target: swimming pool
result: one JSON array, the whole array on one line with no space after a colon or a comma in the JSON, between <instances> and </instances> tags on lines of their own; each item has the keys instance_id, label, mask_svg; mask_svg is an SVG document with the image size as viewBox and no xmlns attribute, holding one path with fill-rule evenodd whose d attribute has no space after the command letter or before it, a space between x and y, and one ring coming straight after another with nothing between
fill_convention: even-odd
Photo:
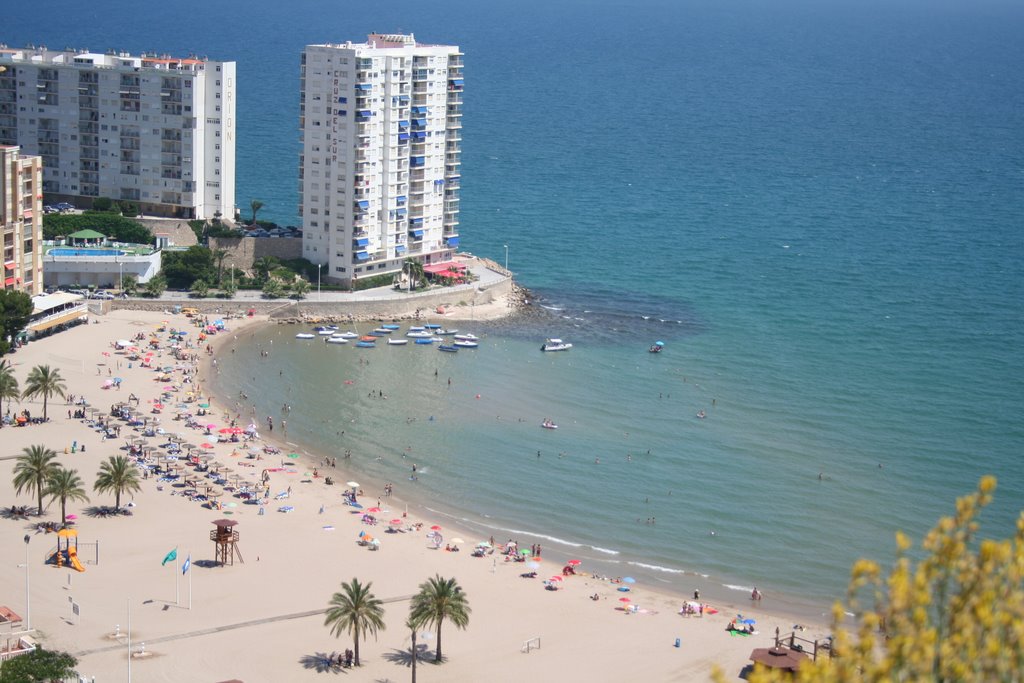
<instances>
[{"instance_id":1,"label":"swimming pool","mask_svg":"<svg viewBox=\"0 0 1024 683\"><path fill-rule=\"evenodd\" d=\"M104 257L117 256L123 256L126 252L121 250L113 249L75 248L52 248L46 254L53 256L100 256Z\"/></svg>"}]
</instances>

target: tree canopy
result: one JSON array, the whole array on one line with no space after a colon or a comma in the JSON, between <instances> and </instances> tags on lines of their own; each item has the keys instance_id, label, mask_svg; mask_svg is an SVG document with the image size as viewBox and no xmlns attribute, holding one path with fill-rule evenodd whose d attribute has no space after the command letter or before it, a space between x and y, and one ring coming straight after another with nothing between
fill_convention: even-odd
<instances>
[{"instance_id":1,"label":"tree canopy","mask_svg":"<svg viewBox=\"0 0 1024 683\"><path fill-rule=\"evenodd\" d=\"M184 251L164 251L162 257L162 268L161 273L165 276L168 287L172 289L189 289L196 280L203 280L207 283L217 281L217 272L212 252L209 248L201 246L192 246Z\"/></svg>"},{"instance_id":2,"label":"tree canopy","mask_svg":"<svg viewBox=\"0 0 1024 683\"><path fill-rule=\"evenodd\" d=\"M25 292L13 290L0 290L0 357L10 351L11 341L26 328L33 310L33 304L30 296Z\"/></svg>"},{"instance_id":3,"label":"tree canopy","mask_svg":"<svg viewBox=\"0 0 1024 683\"><path fill-rule=\"evenodd\" d=\"M983 477L976 492L958 499L954 515L942 518L923 540L920 559L912 559L912 541L902 533L897 534L897 559L887 577L877 562L862 559L853 565L846 606L836 603L833 614L836 637L833 646L836 657L807 661L798 668L795 678L781 672L757 669L748 677L751 683L783 681L842 683L885 681L981 682L996 681L1021 681L1024 670L1024 512L1019 516L1014 536L1004 540L978 539L979 515L990 502L996 487L995 477ZM851 629L843 626L847 611L855 615L856 623Z\"/></svg>"},{"instance_id":4,"label":"tree canopy","mask_svg":"<svg viewBox=\"0 0 1024 683\"><path fill-rule=\"evenodd\" d=\"M77 675L75 668L78 660L68 653L44 649L40 647L30 653L7 659L0 667L0 683L48 683L52 681L63 681Z\"/></svg>"},{"instance_id":5,"label":"tree canopy","mask_svg":"<svg viewBox=\"0 0 1024 683\"><path fill-rule=\"evenodd\" d=\"M44 216L43 223L44 239L51 240L68 235L83 229L93 229L115 241L136 244L151 244L155 242L152 233L144 226L135 220L113 213L98 211L87 211L81 214L49 214Z\"/></svg>"}]
</instances>

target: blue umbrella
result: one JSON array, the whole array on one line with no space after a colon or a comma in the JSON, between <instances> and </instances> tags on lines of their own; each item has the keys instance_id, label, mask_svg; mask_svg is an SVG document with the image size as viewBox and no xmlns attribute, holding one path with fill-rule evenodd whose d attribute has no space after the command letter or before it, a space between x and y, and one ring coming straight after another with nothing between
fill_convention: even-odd
<instances>
[{"instance_id":1,"label":"blue umbrella","mask_svg":"<svg viewBox=\"0 0 1024 683\"><path fill-rule=\"evenodd\" d=\"M625 577L621 580L625 583L633 584L637 581L632 577Z\"/></svg>"},{"instance_id":2,"label":"blue umbrella","mask_svg":"<svg viewBox=\"0 0 1024 683\"><path fill-rule=\"evenodd\" d=\"M665 342L661 341L656 341L656 345L659 346L664 346L665 344Z\"/></svg>"},{"instance_id":3,"label":"blue umbrella","mask_svg":"<svg viewBox=\"0 0 1024 683\"><path fill-rule=\"evenodd\" d=\"M752 625L756 623L755 619L747 618L743 619L740 623Z\"/></svg>"}]
</instances>

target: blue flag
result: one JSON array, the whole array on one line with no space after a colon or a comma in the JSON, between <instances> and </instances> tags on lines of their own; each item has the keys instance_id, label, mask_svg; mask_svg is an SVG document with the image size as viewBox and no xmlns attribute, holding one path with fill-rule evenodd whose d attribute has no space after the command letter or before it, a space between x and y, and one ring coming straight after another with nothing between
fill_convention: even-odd
<instances>
[{"instance_id":1,"label":"blue flag","mask_svg":"<svg viewBox=\"0 0 1024 683\"><path fill-rule=\"evenodd\" d=\"M182 566L182 575L186 574L189 570L191 563L190 553L184 562Z\"/></svg>"},{"instance_id":2,"label":"blue flag","mask_svg":"<svg viewBox=\"0 0 1024 683\"><path fill-rule=\"evenodd\" d=\"M162 562L162 566L166 565L169 562L174 561L177 557L177 548L170 551L164 558Z\"/></svg>"}]
</instances>

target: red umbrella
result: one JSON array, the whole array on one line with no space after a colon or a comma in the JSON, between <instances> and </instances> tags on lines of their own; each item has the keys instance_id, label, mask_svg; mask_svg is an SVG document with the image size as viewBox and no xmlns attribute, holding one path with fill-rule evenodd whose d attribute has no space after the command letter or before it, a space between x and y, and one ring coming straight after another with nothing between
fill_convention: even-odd
<instances>
[{"instance_id":1,"label":"red umbrella","mask_svg":"<svg viewBox=\"0 0 1024 683\"><path fill-rule=\"evenodd\" d=\"M430 527L430 530L436 531L440 531L442 528L443 527L436 525L434 525Z\"/></svg>"},{"instance_id":2,"label":"red umbrella","mask_svg":"<svg viewBox=\"0 0 1024 683\"><path fill-rule=\"evenodd\" d=\"M214 445L207 442L200 445L200 448L207 449L211 449L215 448Z\"/></svg>"},{"instance_id":3,"label":"red umbrella","mask_svg":"<svg viewBox=\"0 0 1024 683\"><path fill-rule=\"evenodd\" d=\"M389 524L393 526L399 526L403 523L401 519L392 519Z\"/></svg>"},{"instance_id":4,"label":"red umbrella","mask_svg":"<svg viewBox=\"0 0 1024 683\"><path fill-rule=\"evenodd\" d=\"M552 581L556 581L560 582L564 580L563 576L558 575L554 575L556 576L552 576L549 580Z\"/></svg>"},{"instance_id":5,"label":"red umbrella","mask_svg":"<svg viewBox=\"0 0 1024 683\"><path fill-rule=\"evenodd\" d=\"M366 512L373 514L376 514L382 512L381 508L375 506L367 509Z\"/></svg>"},{"instance_id":6,"label":"red umbrella","mask_svg":"<svg viewBox=\"0 0 1024 683\"><path fill-rule=\"evenodd\" d=\"M570 559L567 563L568 565L573 566L578 566L582 564L581 560L575 559Z\"/></svg>"},{"instance_id":7,"label":"red umbrella","mask_svg":"<svg viewBox=\"0 0 1024 683\"><path fill-rule=\"evenodd\" d=\"M631 599L627 597L623 597L619 599L620 602L627 603L631 602Z\"/></svg>"},{"instance_id":8,"label":"red umbrella","mask_svg":"<svg viewBox=\"0 0 1024 683\"><path fill-rule=\"evenodd\" d=\"M229 428L223 428L219 430L219 433L227 434L232 433L233 428L227 427Z\"/></svg>"}]
</instances>

